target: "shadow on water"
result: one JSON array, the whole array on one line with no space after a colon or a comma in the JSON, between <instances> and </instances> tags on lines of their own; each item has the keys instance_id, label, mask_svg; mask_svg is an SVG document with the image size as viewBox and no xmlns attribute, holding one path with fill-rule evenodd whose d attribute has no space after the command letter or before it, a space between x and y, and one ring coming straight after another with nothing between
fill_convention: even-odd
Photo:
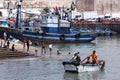
<instances>
[{"instance_id":1,"label":"shadow on water","mask_svg":"<svg viewBox=\"0 0 120 80\"><path fill-rule=\"evenodd\" d=\"M77 73L73 73L65 72L64 75L64 80L99 80L104 78L105 72L103 71L104 72L98 71L94 72L87 72Z\"/></svg>"}]
</instances>

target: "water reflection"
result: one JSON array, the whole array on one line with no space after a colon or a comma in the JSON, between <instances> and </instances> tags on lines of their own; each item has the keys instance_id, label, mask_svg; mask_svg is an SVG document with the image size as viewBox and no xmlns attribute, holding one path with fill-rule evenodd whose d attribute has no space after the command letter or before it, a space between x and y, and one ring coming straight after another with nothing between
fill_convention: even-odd
<instances>
[{"instance_id":1,"label":"water reflection","mask_svg":"<svg viewBox=\"0 0 120 80\"><path fill-rule=\"evenodd\" d=\"M67 44L69 43L64 44L60 44L54 45L54 51L58 50L63 53L68 53L71 52L69 53L79 52L80 50L80 48L93 48L91 47L96 46L96 43L92 42L90 43L71 43Z\"/></svg>"},{"instance_id":2,"label":"water reflection","mask_svg":"<svg viewBox=\"0 0 120 80\"><path fill-rule=\"evenodd\" d=\"M98 80L103 79L103 78L105 74L104 70L103 72L97 71L95 72L89 72L77 73L73 73L65 72L64 75L64 80Z\"/></svg>"},{"instance_id":3,"label":"water reflection","mask_svg":"<svg viewBox=\"0 0 120 80\"><path fill-rule=\"evenodd\" d=\"M95 46L97 44L95 42L91 42L89 43L71 43L59 44L55 45L56 48L62 49L68 47L70 48L71 46L73 49L73 46L87 46L85 45L90 46Z\"/></svg>"},{"instance_id":4,"label":"water reflection","mask_svg":"<svg viewBox=\"0 0 120 80\"><path fill-rule=\"evenodd\" d=\"M109 37L105 36L107 37L97 37L96 40L91 43L73 43L67 44L69 43L63 44L53 44L53 49L51 57L50 58L49 54L44 54L44 55L32 58L23 58L17 59L19 58L13 59L8 59L0 60L0 70L1 68L0 75L0 80L119 80L120 70L120 65L118 65L120 60L120 50L119 52L120 46L120 36L113 36ZM77 73L72 73L64 72L64 68L62 64L63 61L70 60L75 52L79 51L80 53L81 58L83 59L90 54L93 49L94 49L97 51L99 58L100 59L104 59L106 62L105 70L108 72L93 72ZM56 55L56 51L59 50L63 54L59 55ZM69 55L65 53L71 52L71 54Z\"/></svg>"}]
</instances>

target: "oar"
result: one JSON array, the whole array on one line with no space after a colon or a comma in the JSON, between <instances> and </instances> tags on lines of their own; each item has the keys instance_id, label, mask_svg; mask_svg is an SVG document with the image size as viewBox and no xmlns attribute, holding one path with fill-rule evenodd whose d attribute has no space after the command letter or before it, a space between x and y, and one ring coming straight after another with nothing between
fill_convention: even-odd
<instances>
[{"instance_id":1,"label":"oar","mask_svg":"<svg viewBox=\"0 0 120 80\"><path fill-rule=\"evenodd\" d=\"M95 60L97 65L98 65L100 69L101 71L101 66L99 64L95 58Z\"/></svg>"},{"instance_id":2,"label":"oar","mask_svg":"<svg viewBox=\"0 0 120 80\"><path fill-rule=\"evenodd\" d=\"M87 58L91 56L88 56L82 60L81 63L87 59Z\"/></svg>"},{"instance_id":3,"label":"oar","mask_svg":"<svg viewBox=\"0 0 120 80\"><path fill-rule=\"evenodd\" d=\"M101 70L105 69L104 68L105 62L104 60L101 60L99 61L104 63L100 66L99 63L96 62L100 69Z\"/></svg>"}]
</instances>

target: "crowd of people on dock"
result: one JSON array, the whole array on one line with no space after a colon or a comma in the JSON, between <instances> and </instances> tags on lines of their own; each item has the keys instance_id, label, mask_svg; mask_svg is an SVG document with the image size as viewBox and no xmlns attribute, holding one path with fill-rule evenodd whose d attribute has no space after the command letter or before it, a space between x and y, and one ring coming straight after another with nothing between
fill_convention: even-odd
<instances>
[{"instance_id":1,"label":"crowd of people on dock","mask_svg":"<svg viewBox=\"0 0 120 80\"><path fill-rule=\"evenodd\" d=\"M19 49L17 50L18 46L17 47L16 43L12 43L11 45L11 41L12 42L10 38L8 38L7 32L4 32L3 34L3 38L1 38L1 43L0 47L10 49L11 51L15 51L19 51ZM21 42L23 46L23 52L31 53L30 52L31 41L27 39L24 39L23 42ZM46 54L47 52L47 47L45 43L43 42L42 41L40 45L41 47L41 54ZM53 44L49 44L48 47L49 54L52 55L52 52ZM35 55L37 56L38 50L39 47L36 47L38 45L33 46L35 47ZM61 53L58 49L56 52L57 55L60 55Z\"/></svg>"},{"instance_id":2,"label":"crowd of people on dock","mask_svg":"<svg viewBox=\"0 0 120 80\"><path fill-rule=\"evenodd\" d=\"M10 42L11 44L10 38L8 38L7 32L4 32L3 35L3 40L1 37L1 43L0 47L7 48L13 51L17 51L16 47L15 49L15 44L12 44L11 49L10 46ZM23 48L24 50L26 45L27 47L27 53L29 50L29 45L30 47L29 42L29 40L25 41L27 42L23 42Z\"/></svg>"}]
</instances>

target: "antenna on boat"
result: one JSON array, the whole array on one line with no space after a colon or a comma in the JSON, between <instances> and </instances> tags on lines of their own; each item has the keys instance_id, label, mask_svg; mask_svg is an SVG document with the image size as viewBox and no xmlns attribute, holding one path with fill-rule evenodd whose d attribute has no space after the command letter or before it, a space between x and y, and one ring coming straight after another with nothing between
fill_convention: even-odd
<instances>
[{"instance_id":1,"label":"antenna on boat","mask_svg":"<svg viewBox=\"0 0 120 80\"><path fill-rule=\"evenodd\" d=\"M16 27L14 28L19 28L20 30L21 26L21 22L20 24L21 16L21 6L22 0L19 0L17 7L17 11L16 22Z\"/></svg>"}]
</instances>

